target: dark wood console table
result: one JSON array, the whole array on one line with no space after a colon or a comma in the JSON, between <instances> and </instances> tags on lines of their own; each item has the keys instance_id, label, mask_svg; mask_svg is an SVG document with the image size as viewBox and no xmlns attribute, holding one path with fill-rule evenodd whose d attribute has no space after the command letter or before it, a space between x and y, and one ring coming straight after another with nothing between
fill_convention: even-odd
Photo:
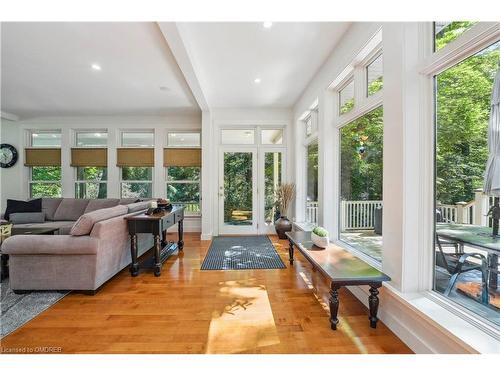
<instances>
[{"instance_id":1,"label":"dark wood console table","mask_svg":"<svg viewBox=\"0 0 500 375\"><path fill-rule=\"evenodd\" d=\"M326 249L322 249L314 245L311 239L311 232L299 231L285 233L289 240L289 248L290 264L293 265L294 257L294 247L296 247L306 259L312 264L313 268L318 270L327 278L331 281L330 299L329 300L331 329L335 330L339 322L338 318L339 300L338 291L342 286L370 285L369 308L369 315L370 327L375 328L378 320L377 315L379 303L378 290L382 285L382 281L391 281L389 277L347 251L331 243Z\"/></svg>"},{"instance_id":2,"label":"dark wood console table","mask_svg":"<svg viewBox=\"0 0 500 375\"><path fill-rule=\"evenodd\" d=\"M150 250L153 254L153 267L155 276L160 276L162 265L175 250L182 250L184 245L183 232L184 206L173 206L172 209L149 215L142 213L125 217L128 223L128 228L131 239L131 252L132 262L130 270L132 276L138 276L140 265L138 261L138 254L137 233L149 233L153 235L154 239L154 245ZM167 240L167 229L177 223L178 225L178 242L172 242ZM150 262L140 266L146 268L151 268Z\"/></svg>"}]
</instances>

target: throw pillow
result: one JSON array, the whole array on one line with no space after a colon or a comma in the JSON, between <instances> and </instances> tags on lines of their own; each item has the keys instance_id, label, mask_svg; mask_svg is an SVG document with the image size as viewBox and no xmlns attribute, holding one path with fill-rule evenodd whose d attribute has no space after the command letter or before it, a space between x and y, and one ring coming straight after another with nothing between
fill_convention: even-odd
<instances>
[{"instance_id":1,"label":"throw pillow","mask_svg":"<svg viewBox=\"0 0 500 375\"><path fill-rule=\"evenodd\" d=\"M23 213L11 213L10 216L10 222L14 224L22 224L37 223L41 223L45 222L45 213L43 212L25 212Z\"/></svg>"},{"instance_id":2,"label":"throw pillow","mask_svg":"<svg viewBox=\"0 0 500 375\"><path fill-rule=\"evenodd\" d=\"M7 202L7 207L4 215L5 219L9 220L10 214L14 213L31 212L42 212L42 199L41 198L28 201L23 201L8 199Z\"/></svg>"}]
</instances>

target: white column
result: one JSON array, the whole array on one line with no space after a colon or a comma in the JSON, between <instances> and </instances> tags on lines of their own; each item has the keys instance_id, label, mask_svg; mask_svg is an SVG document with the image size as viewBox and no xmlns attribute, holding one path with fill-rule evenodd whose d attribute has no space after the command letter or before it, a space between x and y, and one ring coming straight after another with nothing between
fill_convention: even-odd
<instances>
[{"instance_id":1,"label":"white column","mask_svg":"<svg viewBox=\"0 0 500 375\"><path fill-rule=\"evenodd\" d=\"M434 213L428 212L426 206L421 204L426 179L421 176L420 162L422 153L429 153L421 145L424 135L421 124L422 108L420 91L422 87L422 78L418 72L417 65L423 50L419 40L420 25L416 23L384 23L383 32L384 76L383 101L384 105L383 204L383 271L391 277L393 286L404 292L418 291L419 287L419 276L422 272L422 253L433 251L424 240L426 238L424 220Z\"/></svg>"},{"instance_id":2,"label":"white column","mask_svg":"<svg viewBox=\"0 0 500 375\"><path fill-rule=\"evenodd\" d=\"M119 129L112 127L108 127L108 148L107 159L108 165L108 173L107 194L108 198L120 198L119 168L117 166L117 148L119 145Z\"/></svg>"},{"instance_id":3,"label":"white column","mask_svg":"<svg viewBox=\"0 0 500 375\"><path fill-rule=\"evenodd\" d=\"M217 164L217 148L213 134L212 123L212 117L210 111L202 111L202 130L201 134L202 154L202 180L201 203L201 221L202 229L201 240L209 240L212 238L215 224L213 220L216 220L214 212L213 187L214 184L218 183Z\"/></svg>"},{"instance_id":4,"label":"white column","mask_svg":"<svg viewBox=\"0 0 500 375\"><path fill-rule=\"evenodd\" d=\"M73 131L68 127L63 127L61 130L61 154L62 192L62 197L67 198L75 198L74 177L74 171L70 164L71 164L71 148L73 144L72 139L72 135Z\"/></svg>"},{"instance_id":5,"label":"white column","mask_svg":"<svg viewBox=\"0 0 500 375\"><path fill-rule=\"evenodd\" d=\"M155 127L154 132L155 132L154 143L155 150L154 151L154 159L155 163L154 168L153 193L154 198L166 198L165 169L163 163L163 149L165 144L166 134L165 128L161 127Z\"/></svg>"}]
</instances>

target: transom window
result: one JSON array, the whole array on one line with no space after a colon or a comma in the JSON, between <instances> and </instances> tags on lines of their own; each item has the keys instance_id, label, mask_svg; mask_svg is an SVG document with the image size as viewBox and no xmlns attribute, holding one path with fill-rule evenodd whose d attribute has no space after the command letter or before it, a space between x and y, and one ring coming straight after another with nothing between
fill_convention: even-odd
<instances>
[{"instance_id":1,"label":"transom window","mask_svg":"<svg viewBox=\"0 0 500 375\"><path fill-rule=\"evenodd\" d=\"M167 135L167 147L201 147L201 136L200 132L169 132Z\"/></svg>"},{"instance_id":2,"label":"transom window","mask_svg":"<svg viewBox=\"0 0 500 375\"><path fill-rule=\"evenodd\" d=\"M123 147L154 147L154 133L151 129L151 131L121 131L121 143Z\"/></svg>"},{"instance_id":3,"label":"transom window","mask_svg":"<svg viewBox=\"0 0 500 375\"><path fill-rule=\"evenodd\" d=\"M367 82L367 95L369 96L374 94L382 89L383 85L383 58L381 54L373 60L366 68Z\"/></svg>"},{"instance_id":4,"label":"transom window","mask_svg":"<svg viewBox=\"0 0 500 375\"><path fill-rule=\"evenodd\" d=\"M108 135L106 131L76 131L76 147L107 147L107 139Z\"/></svg>"},{"instance_id":5,"label":"transom window","mask_svg":"<svg viewBox=\"0 0 500 375\"><path fill-rule=\"evenodd\" d=\"M434 24L434 47L435 51L439 50L457 38L477 23L476 21L435 21Z\"/></svg>"},{"instance_id":6,"label":"transom window","mask_svg":"<svg viewBox=\"0 0 500 375\"><path fill-rule=\"evenodd\" d=\"M61 147L61 134L60 130L32 130L30 133L30 145L33 147Z\"/></svg>"},{"instance_id":7,"label":"transom window","mask_svg":"<svg viewBox=\"0 0 500 375\"><path fill-rule=\"evenodd\" d=\"M255 144L255 129L221 129L221 143L226 145L237 144Z\"/></svg>"},{"instance_id":8,"label":"transom window","mask_svg":"<svg viewBox=\"0 0 500 375\"><path fill-rule=\"evenodd\" d=\"M354 81L352 78L339 92L339 112L340 114L344 114L350 111L354 106Z\"/></svg>"}]
</instances>

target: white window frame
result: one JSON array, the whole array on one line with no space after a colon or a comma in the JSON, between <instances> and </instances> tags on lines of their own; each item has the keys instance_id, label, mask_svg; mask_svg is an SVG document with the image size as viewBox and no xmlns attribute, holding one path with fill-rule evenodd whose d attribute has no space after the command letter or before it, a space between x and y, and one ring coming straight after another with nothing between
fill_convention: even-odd
<instances>
[{"instance_id":1,"label":"white window frame","mask_svg":"<svg viewBox=\"0 0 500 375\"><path fill-rule=\"evenodd\" d=\"M434 77L500 40L500 23L490 22L479 22L438 51L433 52L434 40L434 24L430 23L422 32L426 38L426 56L422 61L418 69L423 81L422 100L424 104L421 109L421 113L423 129L423 135L421 144L422 154L420 162L421 166L421 173L431 173L432 178L426 178L422 191L422 210L427 214L422 214L419 223L423 228L423 250L421 254L421 272L419 278L419 284L423 294L428 298L455 315L461 318L492 337L500 337L500 329L492 323L468 310L448 298L433 290L433 283L435 220L434 212L435 198L434 160L435 144L435 106Z\"/></svg>"},{"instance_id":2,"label":"white window frame","mask_svg":"<svg viewBox=\"0 0 500 375\"><path fill-rule=\"evenodd\" d=\"M73 137L74 147L77 148L100 148L107 147L109 142L109 133L107 129L75 129L73 133ZM78 146L78 135L81 134L92 134L95 133L106 133L106 145L100 145L102 146L97 145L93 146Z\"/></svg>"},{"instance_id":3,"label":"white window frame","mask_svg":"<svg viewBox=\"0 0 500 375\"><path fill-rule=\"evenodd\" d=\"M106 180L82 180L78 179L78 168L89 168L87 167L74 167L74 179L75 185L74 183L75 195L76 198L77 189L77 185L81 183L96 183L100 184L105 183L107 189L108 185L108 170L106 172ZM91 199L89 198L84 198L87 199ZM106 166L105 168L108 169Z\"/></svg>"},{"instance_id":4,"label":"white window frame","mask_svg":"<svg viewBox=\"0 0 500 375\"><path fill-rule=\"evenodd\" d=\"M29 129L26 133L28 138L26 143L28 146L28 148L62 148L62 133L61 129ZM60 134L61 136L61 144L58 146L49 146L51 145L43 146L34 146L33 143L33 135L34 133L43 134Z\"/></svg>"},{"instance_id":5,"label":"white window frame","mask_svg":"<svg viewBox=\"0 0 500 375\"><path fill-rule=\"evenodd\" d=\"M341 218L340 205L341 168L340 147L340 132L342 128L357 119L380 107L383 107L383 96L384 88L373 94L368 97L367 72L367 67L377 57L383 53L382 48L382 35L380 29L372 38L365 49L362 50L353 60L329 86L331 103L333 107L334 144L336 145L337 155L334 165L336 185L336 193L333 198L334 211L336 219L336 224L333 228L333 242L347 250L377 269L382 271L382 262L375 259L348 244L340 239L340 222ZM342 114L340 112L340 93L350 82L354 82L354 104L351 110ZM382 248L382 258L384 256Z\"/></svg>"},{"instance_id":6,"label":"white window frame","mask_svg":"<svg viewBox=\"0 0 500 375\"><path fill-rule=\"evenodd\" d=\"M199 203L200 210L199 212L186 210L186 216L197 216L195 217L201 216L201 183L202 169L203 168L199 167L200 171L199 178L198 180L169 180L168 175L168 168L170 167L165 167L165 174L166 178L165 185L165 193L168 198L168 185L171 184L197 184L198 186L200 199L198 205ZM184 204L186 203L180 202L171 202L174 203Z\"/></svg>"},{"instance_id":7,"label":"white window frame","mask_svg":"<svg viewBox=\"0 0 500 375\"><path fill-rule=\"evenodd\" d=\"M155 129L150 128L140 129L131 129L123 128L125 129L120 129L118 133L119 135L119 140L118 144L120 144L120 147L127 148L155 148L155 144L154 140L156 135L155 134ZM134 146L124 145L123 141L123 137L124 133L145 133L152 134L153 136L153 142L151 145L141 146Z\"/></svg>"},{"instance_id":8,"label":"white window frame","mask_svg":"<svg viewBox=\"0 0 500 375\"><path fill-rule=\"evenodd\" d=\"M124 197L123 196L123 184L126 183L147 183L151 184L151 197L138 197L138 199L147 199L152 198L155 196L154 185L155 175L154 177L155 170L154 172L155 167L144 167L147 168L151 168L152 170L152 175L151 180L123 180L123 174L122 176L123 168L124 167L120 167L119 170L119 178L120 186L119 184L120 192L120 198L126 198ZM125 166L128 168L141 168L143 167Z\"/></svg>"},{"instance_id":9,"label":"white window frame","mask_svg":"<svg viewBox=\"0 0 500 375\"><path fill-rule=\"evenodd\" d=\"M172 130L168 130L166 133L165 142L166 148L174 148L172 149L181 148L201 148L201 141L202 143L201 135L201 131L199 130L178 130L180 131ZM195 133L200 135L200 144L196 146L190 146L174 145L170 145L169 142L169 134L193 134Z\"/></svg>"}]
</instances>

